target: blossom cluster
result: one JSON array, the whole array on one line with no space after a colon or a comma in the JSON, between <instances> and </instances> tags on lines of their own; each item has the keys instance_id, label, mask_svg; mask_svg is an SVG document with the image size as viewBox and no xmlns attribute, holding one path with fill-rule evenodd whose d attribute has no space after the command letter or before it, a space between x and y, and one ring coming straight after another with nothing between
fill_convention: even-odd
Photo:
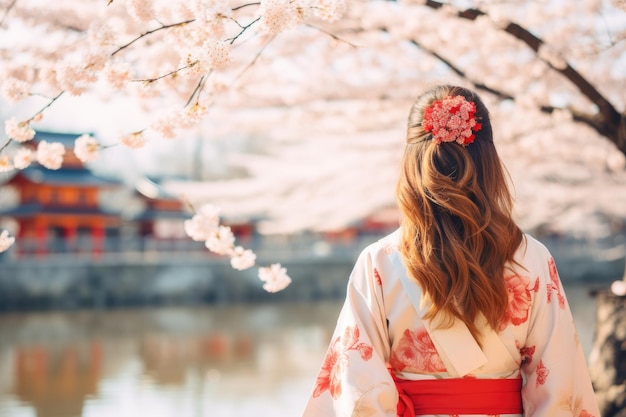
<instances>
[{"instance_id":1,"label":"blossom cluster","mask_svg":"<svg viewBox=\"0 0 626 417\"><path fill-rule=\"evenodd\" d=\"M38 57L38 49L23 52L33 54L31 61L37 63L30 73L6 67L0 75L0 94L13 104L32 96L53 97L43 111L65 91L76 96L98 88L96 82L101 81L115 90L139 95L147 100L171 97L170 92L186 96L187 104L154 119L150 125L140 131L121 135L120 143L135 150L146 143L145 129L151 129L161 136L168 138L178 136L178 130L191 128L201 121L207 113L207 106L199 104L203 88L210 94L218 91L216 85L227 85L215 82L215 71L226 69L231 62L231 49L250 40L250 36L240 37L245 32L260 33L267 32L276 33L303 22L307 16L315 16L330 21L337 20L345 10L345 0L266 0L235 8L225 0L197 0L186 2L159 0L129 0L109 5L116 19L105 20L85 8L85 20L91 22L84 36L71 38L57 48L60 53ZM35 136L31 123L39 120L34 117L23 122L12 118L5 121L5 130L10 141L26 142ZM92 160L103 147L91 140L83 139L77 143L75 154L85 162ZM147 38L143 45L142 58L138 60L129 51L140 46L134 42ZM57 166L58 159L41 156L51 166ZM131 81L142 81L131 86L136 88L125 88ZM240 60L236 64L244 67L251 64ZM184 46L171 49L171 45ZM3 170L8 165L3 160ZM167 48L167 53L159 48ZM57 154L59 147L53 148Z\"/></svg>"},{"instance_id":2,"label":"blossom cluster","mask_svg":"<svg viewBox=\"0 0 626 417\"><path fill-rule=\"evenodd\" d=\"M201 207L194 216L184 222L185 233L194 241L204 241L206 246L210 251L219 255L229 256L231 265L234 269L245 270L254 266L256 261L256 254L251 250L235 245L235 237L230 227L220 225L220 209L213 205L208 204ZM259 268L259 279L264 282L263 288L270 293L280 291L289 285L291 281L283 267L279 264L274 264L269 267Z\"/></svg>"},{"instance_id":3,"label":"blossom cluster","mask_svg":"<svg viewBox=\"0 0 626 417\"><path fill-rule=\"evenodd\" d=\"M92 136L88 134L84 134L75 140L74 155L75 153L76 157L84 163L89 162L97 158L98 152L101 147L97 140Z\"/></svg>"},{"instance_id":4,"label":"blossom cluster","mask_svg":"<svg viewBox=\"0 0 626 417\"><path fill-rule=\"evenodd\" d=\"M13 139L18 142L25 142L30 140L34 137L35 133L28 122L18 122L16 118L13 117L5 121L5 131L8 137Z\"/></svg>"},{"instance_id":5,"label":"blossom cluster","mask_svg":"<svg viewBox=\"0 0 626 417\"><path fill-rule=\"evenodd\" d=\"M90 23L85 31L70 32L68 37L50 35L49 41L56 44L57 54L45 54L35 47L14 53L34 63L33 71L22 71L23 66L3 68L0 72L0 94L12 104L37 95L50 101L37 115L38 116L64 92L77 96L86 93L112 89L126 95L136 95L152 105L160 100L171 102L172 97L184 99L184 105L177 104L177 109L158 116L147 126L137 132L120 135L119 143L134 149L142 147L146 143L145 130L150 129L162 137L171 138L180 135L179 130L193 128L205 117L212 95L223 92L222 87L233 88L232 82L216 82L220 72L245 72L256 60L262 49L259 45L267 39L260 35L261 42L249 42L258 35L269 34L274 35L305 22L312 17L331 22L339 19L346 9L346 0L263 0L243 6L233 5L227 0L194 0L190 1L146 0L127 0L123 2L109 2L106 17L94 12L97 8L87 6L76 9L76 19L80 17ZM39 119L33 118L21 122L13 118L5 121L5 130L10 141L25 142L33 138L35 132L30 124ZM78 144L77 156L85 162L93 160L102 148L91 140L83 139ZM231 56L236 49L251 49L244 54L238 53L236 60ZM33 12L33 21L44 18ZM50 158L45 158L51 166L57 166ZM78 22L72 27L82 27Z\"/></svg>"},{"instance_id":6,"label":"blossom cluster","mask_svg":"<svg viewBox=\"0 0 626 417\"><path fill-rule=\"evenodd\" d=\"M286 269L278 263L274 263L269 267L263 267L259 269L259 279L264 282L263 288L267 291L272 293L277 292L282 290L286 287L291 283L291 278L286 274Z\"/></svg>"},{"instance_id":7,"label":"blossom cluster","mask_svg":"<svg viewBox=\"0 0 626 417\"><path fill-rule=\"evenodd\" d=\"M61 169L66 151L65 146L59 142L48 142L43 140L38 143L35 149L25 146L21 146L15 150L12 159L9 154L0 155L0 172L6 172L15 169L21 170L27 168L35 161L46 168L53 170ZM86 134L79 136L75 141L74 153L77 158L84 163L89 162L97 158L99 150L103 148L93 136ZM6 129L8 134L10 129Z\"/></svg>"},{"instance_id":8,"label":"blossom cluster","mask_svg":"<svg viewBox=\"0 0 626 417\"><path fill-rule=\"evenodd\" d=\"M465 97L459 95L434 101L431 105L426 108L424 112L422 128L427 132L432 132L432 138L438 144L445 142L456 142L465 146L472 143L475 138L474 132L481 130L482 125L475 120L476 107L474 103L465 99Z\"/></svg>"},{"instance_id":9,"label":"blossom cluster","mask_svg":"<svg viewBox=\"0 0 626 417\"><path fill-rule=\"evenodd\" d=\"M58 142L53 142L41 141L35 151L26 147L21 147L14 153L12 160L8 154L0 155L0 172L7 172L16 169L24 169L31 165L34 161L47 168L53 170L59 169L62 165L64 155L66 151L64 145Z\"/></svg>"}]
</instances>

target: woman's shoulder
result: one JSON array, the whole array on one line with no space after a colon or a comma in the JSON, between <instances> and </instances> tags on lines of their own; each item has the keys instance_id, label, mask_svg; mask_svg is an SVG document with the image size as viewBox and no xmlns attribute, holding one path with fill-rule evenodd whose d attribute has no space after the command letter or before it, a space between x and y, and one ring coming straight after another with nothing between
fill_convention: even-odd
<instances>
[{"instance_id":1,"label":"woman's shoulder","mask_svg":"<svg viewBox=\"0 0 626 417\"><path fill-rule=\"evenodd\" d=\"M522 241L517 251L516 256L521 258L528 257L541 257L545 256L550 257L550 253L546 246L536 238L531 235L525 232L523 235Z\"/></svg>"},{"instance_id":2,"label":"woman's shoulder","mask_svg":"<svg viewBox=\"0 0 626 417\"><path fill-rule=\"evenodd\" d=\"M548 248L544 244L534 237L529 234L525 233L518 249L515 254L514 259L516 264L528 272L537 273L544 271L549 267L549 264L554 262L551 254Z\"/></svg>"},{"instance_id":3,"label":"woman's shoulder","mask_svg":"<svg viewBox=\"0 0 626 417\"><path fill-rule=\"evenodd\" d=\"M372 243L367 246L363 251L368 254L373 258L378 258L378 257L391 255L399 252L399 246L401 233L399 228L394 231Z\"/></svg>"}]
</instances>

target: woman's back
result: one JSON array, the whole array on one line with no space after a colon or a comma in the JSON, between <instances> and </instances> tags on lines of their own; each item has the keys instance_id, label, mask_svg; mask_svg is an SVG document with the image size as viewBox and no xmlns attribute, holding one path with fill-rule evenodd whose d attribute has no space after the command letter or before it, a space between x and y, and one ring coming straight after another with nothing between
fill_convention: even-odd
<instances>
[{"instance_id":1,"label":"woman's back","mask_svg":"<svg viewBox=\"0 0 626 417\"><path fill-rule=\"evenodd\" d=\"M463 415L471 400L479 401L482 396L470 392L470 400L462 396L474 387L463 385L468 380L479 379L483 380L506 379L519 384L524 416L599 416L584 357L565 295L552 257L545 246L526 235L515 256L518 265L505 278L509 300L503 327L494 332L479 316L476 327L481 331L480 344L474 339L466 326L458 319L448 328L436 327L438 318L428 319L422 318L430 303L417 284L409 278L398 248L401 234L400 230L371 245L362 252L349 279L346 301L339 317L336 330L304 416L328 416ZM444 408L445 413L418 414L411 402L410 389L403 393L403 381L429 380L440 381L444 379L453 383L443 401L452 408ZM422 390L421 400L430 405L434 397ZM476 415L523 415L518 413L490 412ZM507 393L495 394L501 397Z\"/></svg>"},{"instance_id":2,"label":"woman's back","mask_svg":"<svg viewBox=\"0 0 626 417\"><path fill-rule=\"evenodd\" d=\"M503 167L495 149L488 111L476 94L461 87L439 86L419 96L410 111L405 150L396 193L401 214L401 229L363 250L349 279L346 298L329 349L304 415L311 416L519 415L534 416L600 416L582 350L554 261L544 245L522 233L512 218L512 201Z\"/></svg>"}]
</instances>

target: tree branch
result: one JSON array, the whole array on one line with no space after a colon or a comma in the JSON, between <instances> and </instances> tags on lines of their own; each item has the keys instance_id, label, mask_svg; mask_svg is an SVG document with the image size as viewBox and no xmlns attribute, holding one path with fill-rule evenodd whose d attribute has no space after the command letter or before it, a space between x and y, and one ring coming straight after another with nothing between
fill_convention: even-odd
<instances>
[{"instance_id":1,"label":"tree branch","mask_svg":"<svg viewBox=\"0 0 626 417\"><path fill-rule=\"evenodd\" d=\"M185 105L186 108L192 101L193 101L194 97L199 96L200 93L204 87L206 80L211 73L211 71L209 71L209 73L202 75L202 76L198 82L198 83L193 91Z\"/></svg>"},{"instance_id":2,"label":"tree branch","mask_svg":"<svg viewBox=\"0 0 626 417\"><path fill-rule=\"evenodd\" d=\"M425 47L419 43L415 40L410 40L410 42L419 48L423 50L447 65L450 69L460 77L470 82L476 89L480 90L485 91L493 95L502 100L514 100L514 97L508 94L498 90L492 88L483 83L473 80L468 77L466 73L456 66L449 60L436 52Z\"/></svg>"},{"instance_id":3,"label":"tree branch","mask_svg":"<svg viewBox=\"0 0 626 417\"><path fill-rule=\"evenodd\" d=\"M314 26L310 24L306 24L306 26L314 29L317 30L322 33L329 36L334 39L340 42L345 43L350 46L353 47L358 48L359 46L352 43L343 39L336 35L323 29L316 26Z\"/></svg>"},{"instance_id":4,"label":"tree branch","mask_svg":"<svg viewBox=\"0 0 626 417\"><path fill-rule=\"evenodd\" d=\"M142 82L148 84L149 84L177 73L181 71L192 67L198 64L198 61L195 61L192 63L176 69L160 76L154 77L156 78L142 79L136 79L130 81L132 82Z\"/></svg>"},{"instance_id":5,"label":"tree branch","mask_svg":"<svg viewBox=\"0 0 626 417\"><path fill-rule=\"evenodd\" d=\"M257 6L261 4L260 2L251 2L253 3L249 3L245 4L235 7L232 8L232 11L236 11L244 8L247 7L256 5Z\"/></svg>"},{"instance_id":6,"label":"tree branch","mask_svg":"<svg viewBox=\"0 0 626 417\"><path fill-rule=\"evenodd\" d=\"M65 91L61 91L57 96L50 98L50 101L43 107L32 116L28 119L22 122L27 124L38 118L38 116L39 116L65 93ZM9 137L7 141L0 147L0 154L6 149L13 140L13 139Z\"/></svg>"},{"instance_id":7,"label":"tree branch","mask_svg":"<svg viewBox=\"0 0 626 417\"><path fill-rule=\"evenodd\" d=\"M626 156L626 122L624 113L620 113L612 103L598 91L596 87L571 66L565 59L563 65L556 66L552 63L539 57L540 48L545 45L545 42L517 23L509 23L503 30L510 35L523 42L535 52L539 58L543 60L548 66L565 77L587 98L598 107L599 113L592 118L586 117L580 121L587 123L599 133L611 140ZM472 8L464 10L459 10L456 15L461 18L474 21L478 16L488 15L479 9ZM432 0L426 0L425 6L436 9L443 7L443 3Z\"/></svg>"},{"instance_id":8,"label":"tree branch","mask_svg":"<svg viewBox=\"0 0 626 417\"><path fill-rule=\"evenodd\" d=\"M66 92L62 90L59 94L52 98L50 100L47 104L38 111L31 117L24 122L29 123L34 120L40 115L55 102Z\"/></svg>"},{"instance_id":9,"label":"tree branch","mask_svg":"<svg viewBox=\"0 0 626 417\"><path fill-rule=\"evenodd\" d=\"M250 27L261 19L261 17L259 17L251 21L248 25L242 26L240 24L241 30L236 36L232 37L234 38L225 39L225 42L229 42L231 45Z\"/></svg>"},{"instance_id":10,"label":"tree branch","mask_svg":"<svg viewBox=\"0 0 626 417\"><path fill-rule=\"evenodd\" d=\"M195 21L195 19L191 19L185 21L167 25L162 25L152 30L143 33L139 35L135 38L129 42L121 46L110 55L113 56L142 38L152 34L156 32L174 27L181 26L191 23Z\"/></svg>"},{"instance_id":11,"label":"tree branch","mask_svg":"<svg viewBox=\"0 0 626 417\"><path fill-rule=\"evenodd\" d=\"M0 153L1 155L5 148L6 149L13 140L12 138L8 138L6 142L0 147Z\"/></svg>"}]
</instances>

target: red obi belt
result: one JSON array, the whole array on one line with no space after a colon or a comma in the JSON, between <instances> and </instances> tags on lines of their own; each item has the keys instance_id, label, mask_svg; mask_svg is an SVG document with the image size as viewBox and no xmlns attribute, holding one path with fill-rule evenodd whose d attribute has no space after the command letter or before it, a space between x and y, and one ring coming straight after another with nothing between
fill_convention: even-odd
<instances>
[{"instance_id":1,"label":"red obi belt","mask_svg":"<svg viewBox=\"0 0 626 417\"><path fill-rule=\"evenodd\" d=\"M453 415L458 414L482 414L487 415L510 414L523 414L523 409L521 395L522 379L488 379L466 378L422 380L403 380L393 376L399 395L397 413L398 417L413 417L422 415L445 414Z\"/></svg>"}]
</instances>

